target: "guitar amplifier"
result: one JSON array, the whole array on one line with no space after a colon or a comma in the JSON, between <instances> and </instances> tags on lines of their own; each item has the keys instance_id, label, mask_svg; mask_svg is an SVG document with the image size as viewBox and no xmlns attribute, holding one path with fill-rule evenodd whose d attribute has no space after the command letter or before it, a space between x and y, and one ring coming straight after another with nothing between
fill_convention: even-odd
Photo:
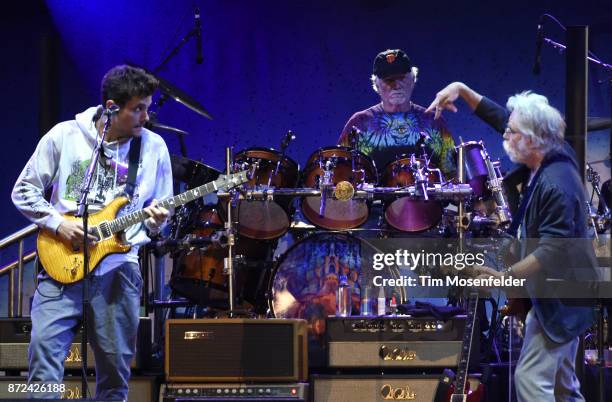
<instances>
[{"instance_id":1,"label":"guitar amplifier","mask_svg":"<svg viewBox=\"0 0 612 402\"><path fill-rule=\"evenodd\" d=\"M15 371L19 371L28 370L28 349L32 324L30 318L0 318L0 370ZM150 362L151 350L151 320L147 317L141 317L138 328L136 354L131 365L132 369L139 369L148 367ZM80 345L81 331L78 331L75 337L65 360L65 370L75 369L80 370L82 361L81 344ZM94 355L91 347L88 347L88 366L93 370L95 363Z\"/></svg>"},{"instance_id":2,"label":"guitar amplifier","mask_svg":"<svg viewBox=\"0 0 612 402\"><path fill-rule=\"evenodd\" d=\"M307 324L305 320L273 319L175 319L166 321L165 370L167 381L222 382L266 381L272 382L279 381L295 382L306 380L308 375L307 356Z\"/></svg>"},{"instance_id":3,"label":"guitar amplifier","mask_svg":"<svg viewBox=\"0 0 612 402\"><path fill-rule=\"evenodd\" d=\"M443 376L437 375L355 375L351 376L333 375L313 375L311 379L311 391L313 395L313 402L376 402L409 400L415 402L433 402L447 396L438 394L438 384L444 381ZM469 377L470 388L475 390L480 383L479 378Z\"/></svg>"},{"instance_id":4,"label":"guitar amplifier","mask_svg":"<svg viewBox=\"0 0 612 402\"><path fill-rule=\"evenodd\" d=\"M131 378L129 382L128 399L131 402L148 402L157 401L159 388L158 385L157 377L141 376L136 376ZM22 376L14 377L9 376L5 377L0 376L0 400L8 400L13 401L22 399L31 401L27 392L21 392L27 386L27 378ZM81 376L65 376L63 383L65 390L60 396L64 400L85 399L88 397L81 394ZM88 376L88 386L89 394L93 397L96 391L96 383L95 376ZM32 395L36 398L36 393Z\"/></svg>"},{"instance_id":5,"label":"guitar amplifier","mask_svg":"<svg viewBox=\"0 0 612 402\"><path fill-rule=\"evenodd\" d=\"M265 401L268 402L308 402L308 383L302 383L280 384L279 383L261 384L238 384L234 383L216 384L185 384L172 383L168 384L162 384L160 391L160 402L200 401L215 402Z\"/></svg>"},{"instance_id":6,"label":"guitar amplifier","mask_svg":"<svg viewBox=\"0 0 612 402\"><path fill-rule=\"evenodd\" d=\"M418 317L400 316L371 318L355 316L356 317L328 317L327 321L328 363L330 367L358 368L378 367L457 367L466 321L466 316L456 316L446 321L430 317ZM479 345L478 331L476 330L472 345ZM473 361L477 361L477 353L473 353Z\"/></svg>"}]
</instances>

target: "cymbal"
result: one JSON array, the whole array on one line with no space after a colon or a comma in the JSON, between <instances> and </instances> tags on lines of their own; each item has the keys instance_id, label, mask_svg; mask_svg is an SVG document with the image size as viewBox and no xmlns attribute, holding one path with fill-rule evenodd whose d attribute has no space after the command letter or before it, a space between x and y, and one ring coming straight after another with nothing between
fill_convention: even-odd
<instances>
[{"instance_id":1,"label":"cymbal","mask_svg":"<svg viewBox=\"0 0 612 402\"><path fill-rule=\"evenodd\" d=\"M183 157L179 155L170 155L173 177L176 180L186 183L189 188L193 188L217 179L221 173L219 170L200 162Z\"/></svg>"},{"instance_id":2,"label":"cymbal","mask_svg":"<svg viewBox=\"0 0 612 402\"><path fill-rule=\"evenodd\" d=\"M181 90L172 84L168 81L158 76L156 77L159 81L160 85L160 91L164 93L170 97L177 102L182 104L193 111L211 120L214 119L208 112L201 104Z\"/></svg>"},{"instance_id":3,"label":"cymbal","mask_svg":"<svg viewBox=\"0 0 612 402\"><path fill-rule=\"evenodd\" d=\"M594 164L603 163L607 162L611 160L611 157L609 156L603 159L587 162L589 164Z\"/></svg>"},{"instance_id":4,"label":"cymbal","mask_svg":"<svg viewBox=\"0 0 612 402\"><path fill-rule=\"evenodd\" d=\"M190 96L167 80L147 69L134 63L126 62L127 65L143 69L149 74L153 75L159 82L159 88L161 92L177 102L182 104L193 111L211 120L214 119L201 104Z\"/></svg>"},{"instance_id":5,"label":"cymbal","mask_svg":"<svg viewBox=\"0 0 612 402\"><path fill-rule=\"evenodd\" d=\"M152 130L154 129L161 130L173 133L179 135L189 135L189 133L185 131L171 126L156 122L157 121L150 121L150 120L145 122L144 127L145 127Z\"/></svg>"}]
</instances>

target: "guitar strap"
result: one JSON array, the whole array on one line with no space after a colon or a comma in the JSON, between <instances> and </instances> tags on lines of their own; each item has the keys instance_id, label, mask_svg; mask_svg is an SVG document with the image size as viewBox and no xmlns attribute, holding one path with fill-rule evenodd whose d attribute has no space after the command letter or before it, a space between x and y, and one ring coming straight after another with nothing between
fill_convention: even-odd
<instances>
[{"instance_id":1,"label":"guitar strap","mask_svg":"<svg viewBox=\"0 0 612 402\"><path fill-rule=\"evenodd\" d=\"M136 180L141 151L141 138L142 137L138 136L133 138L130 144L129 155L129 159L128 174L127 181L125 189L126 194L131 198L132 198L135 188Z\"/></svg>"}]
</instances>

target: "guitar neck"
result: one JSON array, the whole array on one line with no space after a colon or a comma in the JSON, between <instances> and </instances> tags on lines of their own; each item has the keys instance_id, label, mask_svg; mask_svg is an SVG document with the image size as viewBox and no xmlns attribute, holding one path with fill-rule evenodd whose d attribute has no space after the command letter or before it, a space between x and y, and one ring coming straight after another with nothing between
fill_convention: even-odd
<instances>
[{"instance_id":1,"label":"guitar neck","mask_svg":"<svg viewBox=\"0 0 612 402\"><path fill-rule=\"evenodd\" d=\"M205 195L216 191L227 183L227 179L224 175L223 177L190 190L175 196L159 201L157 205L167 209L175 208L182 205L190 202ZM142 209L122 216L113 220L108 223L109 228L112 233L117 233L145 220L149 217Z\"/></svg>"},{"instance_id":2,"label":"guitar neck","mask_svg":"<svg viewBox=\"0 0 612 402\"><path fill-rule=\"evenodd\" d=\"M455 394L464 395L467 381L468 371L471 352L471 347L477 315L478 298L478 294L469 294L465 330L462 341L462 345L457 374L455 380L456 381ZM461 399L457 398L455 399L459 400Z\"/></svg>"}]
</instances>

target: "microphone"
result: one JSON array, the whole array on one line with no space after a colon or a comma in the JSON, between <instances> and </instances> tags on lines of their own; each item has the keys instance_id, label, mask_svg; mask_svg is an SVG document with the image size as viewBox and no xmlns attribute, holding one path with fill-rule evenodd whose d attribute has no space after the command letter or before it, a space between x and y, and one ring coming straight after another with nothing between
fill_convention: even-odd
<instances>
[{"instance_id":1,"label":"microphone","mask_svg":"<svg viewBox=\"0 0 612 402\"><path fill-rule=\"evenodd\" d=\"M288 131L285 136L281 143L281 150L283 150L287 148L290 142L296 139L296 137L291 130L288 130Z\"/></svg>"},{"instance_id":2,"label":"microphone","mask_svg":"<svg viewBox=\"0 0 612 402\"><path fill-rule=\"evenodd\" d=\"M105 109L104 113L108 116L110 116L119 112L120 108L120 107L115 104L114 104L109 107Z\"/></svg>"},{"instance_id":3,"label":"microphone","mask_svg":"<svg viewBox=\"0 0 612 402\"><path fill-rule=\"evenodd\" d=\"M195 25L195 31L197 44L196 45L197 49L196 62L198 64L202 64L203 60L202 49L202 45L201 24L200 11L199 7L195 7L194 13Z\"/></svg>"},{"instance_id":4,"label":"microphone","mask_svg":"<svg viewBox=\"0 0 612 402\"><path fill-rule=\"evenodd\" d=\"M543 18L541 16L537 26L536 43L535 59L533 67L533 75L539 75L541 68L540 69L541 61L541 50L544 37L543 30Z\"/></svg>"}]
</instances>

